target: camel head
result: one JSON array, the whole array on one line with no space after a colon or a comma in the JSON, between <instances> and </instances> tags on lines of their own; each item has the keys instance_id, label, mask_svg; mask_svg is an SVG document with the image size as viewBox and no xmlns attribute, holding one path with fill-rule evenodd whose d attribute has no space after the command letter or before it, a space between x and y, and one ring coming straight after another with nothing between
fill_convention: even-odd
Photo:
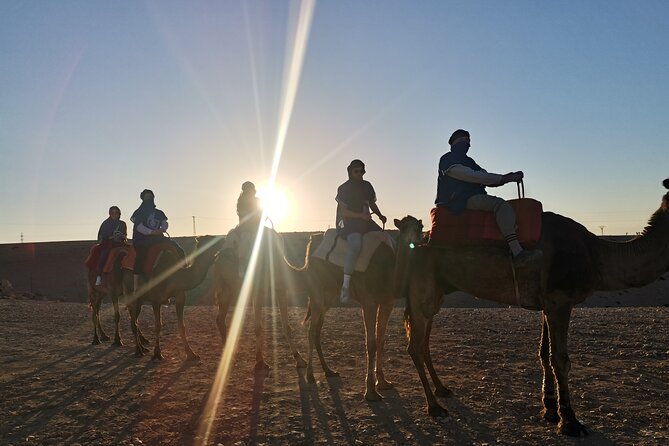
<instances>
[{"instance_id":1,"label":"camel head","mask_svg":"<svg viewBox=\"0 0 669 446\"><path fill-rule=\"evenodd\" d=\"M394 224L400 231L399 242L400 246L408 246L412 247L417 245L423 241L423 226L422 221L410 215L409 215L399 220L394 218Z\"/></svg>"},{"instance_id":2,"label":"camel head","mask_svg":"<svg viewBox=\"0 0 669 446\"><path fill-rule=\"evenodd\" d=\"M221 248L223 239L221 236L204 235L202 236L196 237L194 251L198 257L201 256L209 262L214 260L217 256Z\"/></svg>"},{"instance_id":3,"label":"camel head","mask_svg":"<svg viewBox=\"0 0 669 446\"><path fill-rule=\"evenodd\" d=\"M669 208L669 192L663 196L661 208L665 211ZM667 189L669 189L669 178L668 178L663 181L663 186Z\"/></svg>"}]
</instances>

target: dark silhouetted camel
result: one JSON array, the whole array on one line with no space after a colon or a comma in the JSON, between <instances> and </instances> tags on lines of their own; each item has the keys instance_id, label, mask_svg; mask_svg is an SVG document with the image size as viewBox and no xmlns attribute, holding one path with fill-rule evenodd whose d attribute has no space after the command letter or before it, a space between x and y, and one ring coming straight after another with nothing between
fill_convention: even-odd
<instances>
[{"instance_id":1,"label":"dark silhouetted camel","mask_svg":"<svg viewBox=\"0 0 669 446\"><path fill-rule=\"evenodd\" d=\"M549 212L542 214L542 233L538 248L544 251L539 284L518 283L525 289L537 288L543 314L539 355L543 370L542 400L543 404L542 417L551 422L559 422L558 429L560 433L572 436L588 433L576 417L571 404L568 383L568 375L571 365L568 354L568 329L572 308L585 300L596 291L619 290L649 284L669 270L669 192L663 196L660 208L651 216L647 226L641 234L628 242L618 243L600 239L574 220ZM443 295L459 289L481 298L509 304L515 302L512 271L503 254L482 248L448 248L425 246L410 247L420 237L422 229L416 230L417 219L409 216L394 223L400 230L398 256L401 260L396 271L398 290L407 300L405 319L409 341L408 350L415 364L425 392L429 413L435 416L446 415L447 411L437 401L434 395L445 396L450 392L435 373L430 354L429 339L433 317L439 310ZM434 394L426 377L426 365L435 386ZM662 183L669 189L669 178Z\"/></svg>"}]
</instances>

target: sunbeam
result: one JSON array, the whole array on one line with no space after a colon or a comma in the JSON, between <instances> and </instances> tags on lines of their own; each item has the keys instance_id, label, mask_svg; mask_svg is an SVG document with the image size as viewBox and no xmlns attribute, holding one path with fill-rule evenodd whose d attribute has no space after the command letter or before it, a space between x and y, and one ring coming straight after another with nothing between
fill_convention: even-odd
<instances>
[{"instance_id":1,"label":"sunbeam","mask_svg":"<svg viewBox=\"0 0 669 446\"><path fill-rule=\"evenodd\" d=\"M218 406L225 394L225 387L241 330L242 322L251 292L255 274L257 269L258 259L264 228L263 224L267 212L264 210L258 229L246 272L242 284L233 315L229 332L217 370L197 431L196 444L208 444L211 430ZM315 0L303 0L300 4L296 28L292 44L287 47L289 52L284 77L284 82L282 90L282 106L279 116L277 138L274 148L274 152L270 174L267 185L270 190L274 188L275 183L299 83L315 6Z\"/></svg>"}]
</instances>

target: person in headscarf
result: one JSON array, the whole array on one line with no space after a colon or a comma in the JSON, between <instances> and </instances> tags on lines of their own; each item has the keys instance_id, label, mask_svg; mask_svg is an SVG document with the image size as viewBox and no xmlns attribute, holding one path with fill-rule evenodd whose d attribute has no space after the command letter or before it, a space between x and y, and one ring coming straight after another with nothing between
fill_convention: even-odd
<instances>
[{"instance_id":1,"label":"person in headscarf","mask_svg":"<svg viewBox=\"0 0 669 446\"><path fill-rule=\"evenodd\" d=\"M437 194L435 201L436 207L446 207L454 214L460 214L466 209L489 211L494 212L497 224L512 253L515 266L522 266L535 262L541 258L541 251L535 250L524 250L519 242L516 231L516 218L514 210L504 199L486 194L485 187L496 187L511 182L521 182L524 176L523 171L511 172L504 174L489 173L478 165L474 160L467 155L471 141L469 132L458 128L449 139L450 151L442 156L439 163Z\"/></svg>"},{"instance_id":2,"label":"person in headscarf","mask_svg":"<svg viewBox=\"0 0 669 446\"><path fill-rule=\"evenodd\" d=\"M260 199L256 196L256 189L254 183L247 181L242 184L242 191L239 196L237 202L237 214L239 218L239 229L243 231L256 231L260 223L262 212L262 207L260 203Z\"/></svg>"},{"instance_id":3,"label":"person in headscarf","mask_svg":"<svg viewBox=\"0 0 669 446\"><path fill-rule=\"evenodd\" d=\"M127 237L127 226L125 222L120 220L121 212L119 206L111 206L109 209L109 217L101 223L98 233L97 240L101 247L100 256L98 264L98 273L95 284L99 287L102 283L102 277L103 269L112 248L123 245Z\"/></svg>"},{"instance_id":4,"label":"person in headscarf","mask_svg":"<svg viewBox=\"0 0 669 446\"><path fill-rule=\"evenodd\" d=\"M134 212L130 220L134 223L132 240L136 253L134 269L135 289L137 289L148 251L149 247L156 244L167 241L174 245L182 259L185 258L185 254L180 245L170 238L167 238L163 235L167 232L168 226L167 217L164 212L156 207L154 200L154 194L150 189L145 189L140 194L142 202L138 209Z\"/></svg>"},{"instance_id":5,"label":"person in headscarf","mask_svg":"<svg viewBox=\"0 0 669 446\"><path fill-rule=\"evenodd\" d=\"M362 235L371 231L378 231L383 230L372 219L371 213L375 213L384 225L388 221L378 208L376 194L371 183L363 179L365 172L365 165L360 159L354 159L347 168L348 180L337 188L336 202L337 200L336 223L338 234L346 239L348 244L348 250L344 265L344 279L340 294L340 302L346 303L350 300L349 291L351 276L353 272L362 247Z\"/></svg>"}]
</instances>

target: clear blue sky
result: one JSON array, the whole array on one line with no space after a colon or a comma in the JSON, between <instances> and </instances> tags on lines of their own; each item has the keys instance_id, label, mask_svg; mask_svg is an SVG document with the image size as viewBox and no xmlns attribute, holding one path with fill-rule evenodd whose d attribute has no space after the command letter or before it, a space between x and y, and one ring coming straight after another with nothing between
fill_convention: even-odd
<instances>
[{"instance_id":1,"label":"clear blue sky","mask_svg":"<svg viewBox=\"0 0 669 446\"><path fill-rule=\"evenodd\" d=\"M412 213L426 220L435 195L437 164L452 130L463 127L472 133L471 157L491 172L525 171L527 194L542 201L545 209L569 216L597 233L621 234L639 232L659 204L669 151L669 1L392 1L326 0L316 2L301 77L276 183L290 203L289 215L276 222L279 231L322 230L334 223L336 187L346 179L345 166L354 158L364 159L382 211L390 218ZM22 231L26 241L93 239L111 204L120 206L126 221L139 203L139 191L153 188L157 204L170 218L172 236L192 234L192 216L196 216L197 233L225 234L236 224L235 203L242 181L267 182L277 133L285 68L300 2L266 1L1 1L0 10L0 243L18 242ZM505 198L514 198L514 185L489 190Z\"/></svg>"}]
</instances>

